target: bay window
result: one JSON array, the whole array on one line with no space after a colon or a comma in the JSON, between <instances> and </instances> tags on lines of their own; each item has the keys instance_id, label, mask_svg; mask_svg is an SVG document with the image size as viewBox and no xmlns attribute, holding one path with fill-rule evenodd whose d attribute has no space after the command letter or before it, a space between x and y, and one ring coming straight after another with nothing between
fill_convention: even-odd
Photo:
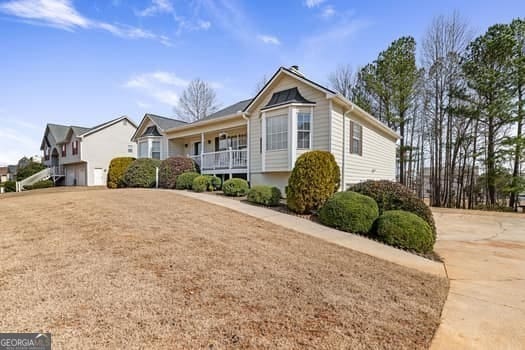
<instances>
[{"instance_id":1,"label":"bay window","mask_svg":"<svg viewBox=\"0 0 525 350\"><path fill-rule=\"evenodd\" d=\"M310 149L311 129L311 112L299 112L297 115L297 149Z\"/></svg>"},{"instance_id":2,"label":"bay window","mask_svg":"<svg viewBox=\"0 0 525 350\"><path fill-rule=\"evenodd\" d=\"M151 158L160 160L161 154L160 141L152 141L152 147L151 154Z\"/></svg>"},{"instance_id":3,"label":"bay window","mask_svg":"<svg viewBox=\"0 0 525 350\"><path fill-rule=\"evenodd\" d=\"M278 150L282 150L287 149L288 145L288 114L276 116L266 118L266 151Z\"/></svg>"},{"instance_id":4,"label":"bay window","mask_svg":"<svg viewBox=\"0 0 525 350\"><path fill-rule=\"evenodd\" d=\"M149 154L148 147L148 141L140 141L138 144L138 157L141 158L148 158Z\"/></svg>"}]
</instances>

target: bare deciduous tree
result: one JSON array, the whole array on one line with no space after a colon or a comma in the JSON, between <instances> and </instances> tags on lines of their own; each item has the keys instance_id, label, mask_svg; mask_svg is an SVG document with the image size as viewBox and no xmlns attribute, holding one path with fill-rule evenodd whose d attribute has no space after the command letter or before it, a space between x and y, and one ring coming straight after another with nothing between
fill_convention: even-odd
<instances>
[{"instance_id":1,"label":"bare deciduous tree","mask_svg":"<svg viewBox=\"0 0 525 350\"><path fill-rule=\"evenodd\" d=\"M329 75L329 82L332 88L341 93L345 98L352 99L352 90L356 82L356 78L350 65L342 65L337 67L335 71Z\"/></svg>"},{"instance_id":2,"label":"bare deciduous tree","mask_svg":"<svg viewBox=\"0 0 525 350\"><path fill-rule=\"evenodd\" d=\"M175 112L182 118L190 122L199 120L213 113L219 108L216 99L216 93L209 83L197 78L197 79L192 80L182 94L179 100L179 106L175 108Z\"/></svg>"},{"instance_id":3,"label":"bare deciduous tree","mask_svg":"<svg viewBox=\"0 0 525 350\"><path fill-rule=\"evenodd\" d=\"M254 95L256 95L267 83L269 79L268 78L266 74L257 82L257 83L255 86Z\"/></svg>"}]
</instances>

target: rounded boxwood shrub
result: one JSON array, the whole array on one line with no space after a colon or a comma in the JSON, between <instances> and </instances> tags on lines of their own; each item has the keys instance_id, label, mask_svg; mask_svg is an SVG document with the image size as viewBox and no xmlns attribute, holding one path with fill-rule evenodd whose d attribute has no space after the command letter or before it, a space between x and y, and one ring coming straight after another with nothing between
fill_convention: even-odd
<instances>
[{"instance_id":1,"label":"rounded boxwood shrub","mask_svg":"<svg viewBox=\"0 0 525 350\"><path fill-rule=\"evenodd\" d=\"M399 210L394 210L390 211L385 211L377 220L375 224L376 237L387 244L401 248L415 251L421 253L426 253L431 252L435 241L430 225L420 217L410 212Z\"/></svg>"},{"instance_id":2,"label":"rounded boxwood shrub","mask_svg":"<svg viewBox=\"0 0 525 350\"><path fill-rule=\"evenodd\" d=\"M287 204L288 208L293 211L299 213L307 213L317 210L336 192L339 187L340 181L340 171L334 157L330 152L324 151L311 151L302 154L297 160L291 174L286 188Z\"/></svg>"},{"instance_id":3,"label":"rounded boxwood shrub","mask_svg":"<svg viewBox=\"0 0 525 350\"><path fill-rule=\"evenodd\" d=\"M280 204L281 192L278 187L262 185L258 185L251 188L248 193L247 200L250 202L264 205L269 206L276 206Z\"/></svg>"},{"instance_id":4,"label":"rounded boxwood shrub","mask_svg":"<svg viewBox=\"0 0 525 350\"><path fill-rule=\"evenodd\" d=\"M125 186L130 187L134 187L149 188L155 186L156 178L156 168L160 166L160 161L155 159L145 158L140 158L131 163L127 169L124 175L123 182Z\"/></svg>"},{"instance_id":5,"label":"rounded boxwood shrub","mask_svg":"<svg viewBox=\"0 0 525 350\"><path fill-rule=\"evenodd\" d=\"M381 213L391 210L403 210L415 214L427 222L431 228L434 242L436 235L436 228L432 213L429 207L409 189L403 185L395 182L384 180L378 181L368 181L357 184L350 187L349 191L357 192L373 198L377 203Z\"/></svg>"},{"instance_id":6,"label":"rounded boxwood shrub","mask_svg":"<svg viewBox=\"0 0 525 350\"><path fill-rule=\"evenodd\" d=\"M249 189L249 186L247 181L243 179L237 178L233 178L228 180L227 180L223 183L222 188L224 194L228 196L244 196L248 193Z\"/></svg>"},{"instance_id":7,"label":"rounded boxwood shrub","mask_svg":"<svg viewBox=\"0 0 525 350\"><path fill-rule=\"evenodd\" d=\"M379 215L379 211L378 206L374 199L355 192L338 192L328 199L319 212L319 218L321 223L344 231L356 233L368 234L371 230L375 221Z\"/></svg>"},{"instance_id":8,"label":"rounded boxwood shrub","mask_svg":"<svg viewBox=\"0 0 525 350\"><path fill-rule=\"evenodd\" d=\"M200 176L200 174L196 172L186 172L181 174L177 177L176 184L176 189L191 189L193 181L196 177Z\"/></svg>"},{"instance_id":9,"label":"rounded boxwood shrub","mask_svg":"<svg viewBox=\"0 0 525 350\"><path fill-rule=\"evenodd\" d=\"M107 188L120 188L125 186L123 181L124 175L127 169L132 162L136 159L132 157L118 157L112 159L109 166L107 180Z\"/></svg>"},{"instance_id":10,"label":"rounded boxwood shrub","mask_svg":"<svg viewBox=\"0 0 525 350\"><path fill-rule=\"evenodd\" d=\"M30 185L24 186L24 189L29 190L40 189L54 187L55 185L53 181L49 179L47 180L42 180L37 182L32 185Z\"/></svg>"},{"instance_id":11,"label":"rounded boxwood shrub","mask_svg":"<svg viewBox=\"0 0 525 350\"><path fill-rule=\"evenodd\" d=\"M176 156L174 157L170 157L162 161L160 165L159 172L159 187L171 189L176 188L176 184L177 178L180 174L187 172L196 172L195 162L190 158L182 156Z\"/></svg>"},{"instance_id":12,"label":"rounded boxwood shrub","mask_svg":"<svg viewBox=\"0 0 525 350\"><path fill-rule=\"evenodd\" d=\"M196 192L213 191L221 188L221 179L215 176L209 175L201 175L199 176L194 178L192 185L192 189Z\"/></svg>"}]
</instances>

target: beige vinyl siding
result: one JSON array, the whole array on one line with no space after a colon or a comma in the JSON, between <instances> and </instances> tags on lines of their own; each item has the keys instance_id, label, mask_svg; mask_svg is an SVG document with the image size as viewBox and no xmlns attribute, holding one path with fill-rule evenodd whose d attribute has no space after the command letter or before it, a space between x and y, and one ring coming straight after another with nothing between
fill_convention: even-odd
<instances>
[{"instance_id":1,"label":"beige vinyl siding","mask_svg":"<svg viewBox=\"0 0 525 350\"><path fill-rule=\"evenodd\" d=\"M332 113L331 136L331 151L340 167L342 167L343 157L343 119L344 111L342 107L336 104L332 104L333 108Z\"/></svg>"},{"instance_id":2,"label":"beige vinyl siding","mask_svg":"<svg viewBox=\"0 0 525 350\"><path fill-rule=\"evenodd\" d=\"M276 151L266 151L266 159L265 170L266 172L279 171L289 171L289 163L288 154L289 154L288 150L278 150Z\"/></svg>"},{"instance_id":3,"label":"beige vinyl siding","mask_svg":"<svg viewBox=\"0 0 525 350\"><path fill-rule=\"evenodd\" d=\"M395 180L396 150L396 143L391 139L386 137L379 131L363 120L352 115L345 123L345 173L344 180L346 189L349 185L368 180ZM362 126L362 156L350 153L350 120L354 121Z\"/></svg>"},{"instance_id":4,"label":"beige vinyl siding","mask_svg":"<svg viewBox=\"0 0 525 350\"><path fill-rule=\"evenodd\" d=\"M250 172L262 172L261 141L261 137L262 133L261 128L261 119L252 117L250 120L249 143L250 141L249 153L250 151Z\"/></svg>"},{"instance_id":5,"label":"beige vinyl siding","mask_svg":"<svg viewBox=\"0 0 525 350\"><path fill-rule=\"evenodd\" d=\"M111 159L117 157L136 157L136 146L133 153L128 153L128 147L130 140L136 129L132 124L125 120L121 121L84 137L82 155L82 159L87 162L87 186L93 185L94 179L94 168L102 168L106 175Z\"/></svg>"},{"instance_id":6,"label":"beige vinyl siding","mask_svg":"<svg viewBox=\"0 0 525 350\"><path fill-rule=\"evenodd\" d=\"M285 196L285 186L287 186L288 180L290 173L288 172L280 172L262 173L251 173L251 186L264 185L277 186L281 191L283 196Z\"/></svg>"}]
</instances>

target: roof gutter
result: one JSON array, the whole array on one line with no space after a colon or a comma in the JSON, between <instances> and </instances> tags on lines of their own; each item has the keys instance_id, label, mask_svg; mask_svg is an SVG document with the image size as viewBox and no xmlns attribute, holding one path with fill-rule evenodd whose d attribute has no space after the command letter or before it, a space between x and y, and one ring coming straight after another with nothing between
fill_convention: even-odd
<instances>
[{"instance_id":1,"label":"roof gutter","mask_svg":"<svg viewBox=\"0 0 525 350\"><path fill-rule=\"evenodd\" d=\"M196 127L202 126L215 123L215 122L226 121L224 120L234 119L240 116L244 118L243 114L241 112L237 112L237 113L217 118L213 118L211 119L198 121L193 123L172 128L165 130L165 134L172 132L190 129Z\"/></svg>"}]
</instances>

